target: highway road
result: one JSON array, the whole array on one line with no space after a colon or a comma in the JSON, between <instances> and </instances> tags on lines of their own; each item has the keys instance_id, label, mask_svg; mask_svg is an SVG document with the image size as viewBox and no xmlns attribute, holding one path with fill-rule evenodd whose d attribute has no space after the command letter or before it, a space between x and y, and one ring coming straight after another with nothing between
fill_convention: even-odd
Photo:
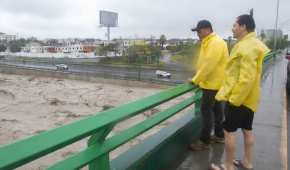
<instances>
[{"instance_id":1,"label":"highway road","mask_svg":"<svg viewBox=\"0 0 290 170\"><path fill-rule=\"evenodd\" d=\"M93 75L102 77L126 79L144 80L157 81L161 81L175 83L181 83L186 81L192 77L192 73L182 70L174 68L170 69L171 68L161 69L172 74L171 79L165 78L158 78L155 73L157 69L149 68L137 67L139 66L133 67L116 66L106 65L92 65L76 64L72 64L68 63L69 70L63 72L67 72L85 74ZM56 65L51 63L45 62L32 62L14 61L0 60L0 63L10 65L21 67L26 67L40 69L51 70L56 71Z\"/></svg>"}]
</instances>

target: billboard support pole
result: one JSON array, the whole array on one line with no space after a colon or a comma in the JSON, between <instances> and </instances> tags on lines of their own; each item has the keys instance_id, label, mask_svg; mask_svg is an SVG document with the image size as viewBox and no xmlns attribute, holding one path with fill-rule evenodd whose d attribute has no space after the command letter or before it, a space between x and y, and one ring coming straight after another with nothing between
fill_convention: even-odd
<instances>
[{"instance_id":1,"label":"billboard support pole","mask_svg":"<svg viewBox=\"0 0 290 170\"><path fill-rule=\"evenodd\" d=\"M109 43L110 41L110 26L107 26L107 37Z\"/></svg>"}]
</instances>

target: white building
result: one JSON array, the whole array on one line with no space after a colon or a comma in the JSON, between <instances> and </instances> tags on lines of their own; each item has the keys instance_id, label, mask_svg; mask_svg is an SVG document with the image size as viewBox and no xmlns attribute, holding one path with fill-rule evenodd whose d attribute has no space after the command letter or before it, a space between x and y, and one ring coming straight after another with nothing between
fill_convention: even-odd
<instances>
[{"instance_id":1,"label":"white building","mask_svg":"<svg viewBox=\"0 0 290 170\"><path fill-rule=\"evenodd\" d=\"M0 40L3 41L13 41L17 39L17 36L15 35L10 35L0 32Z\"/></svg>"},{"instance_id":2,"label":"white building","mask_svg":"<svg viewBox=\"0 0 290 170\"><path fill-rule=\"evenodd\" d=\"M22 52L35 53L40 53L44 52L43 48L40 43L33 42L26 45L26 46L22 48Z\"/></svg>"},{"instance_id":3,"label":"white building","mask_svg":"<svg viewBox=\"0 0 290 170\"><path fill-rule=\"evenodd\" d=\"M34 42L32 43L26 44L26 46L21 48L23 49L21 50L22 52L33 53L42 53L43 51L41 44Z\"/></svg>"},{"instance_id":4,"label":"white building","mask_svg":"<svg viewBox=\"0 0 290 170\"><path fill-rule=\"evenodd\" d=\"M62 47L57 47L57 52L64 53L76 53L84 51L84 49L82 45L80 44L71 44L73 45L60 46Z\"/></svg>"}]
</instances>

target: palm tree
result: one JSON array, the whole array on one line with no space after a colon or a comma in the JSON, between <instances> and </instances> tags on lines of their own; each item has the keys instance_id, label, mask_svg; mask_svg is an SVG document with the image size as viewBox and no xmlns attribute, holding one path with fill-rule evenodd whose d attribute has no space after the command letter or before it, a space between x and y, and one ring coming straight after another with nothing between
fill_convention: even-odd
<instances>
[{"instance_id":1,"label":"palm tree","mask_svg":"<svg viewBox=\"0 0 290 170\"><path fill-rule=\"evenodd\" d=\"M164 44L165 44L167 40L166 41L166 37L163 33L160 37L160 40L159 40L161 48L163 49L164 48Z\"/></svg>"}]
</instances>

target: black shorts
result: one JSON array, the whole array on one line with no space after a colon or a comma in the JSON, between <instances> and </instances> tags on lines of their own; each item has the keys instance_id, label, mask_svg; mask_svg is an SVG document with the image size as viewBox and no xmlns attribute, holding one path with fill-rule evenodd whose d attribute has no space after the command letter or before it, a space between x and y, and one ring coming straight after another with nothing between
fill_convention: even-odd
<instances>
[{"instance_id":1,"label":"black shorts","mask_svg":"<svg viewBox=\"0 0 290 170\"><path fill-rule=\"evenodd\" d=\"M252 130L253 119L254 117L254 112L250 109L242 105L242 106L237 107L232 105L228 103L226 103L225 108L225 120L223 123L223 128L228 132L234 132L238 130L239 128L247 130Z\"/></svg>"}]
</instances>

